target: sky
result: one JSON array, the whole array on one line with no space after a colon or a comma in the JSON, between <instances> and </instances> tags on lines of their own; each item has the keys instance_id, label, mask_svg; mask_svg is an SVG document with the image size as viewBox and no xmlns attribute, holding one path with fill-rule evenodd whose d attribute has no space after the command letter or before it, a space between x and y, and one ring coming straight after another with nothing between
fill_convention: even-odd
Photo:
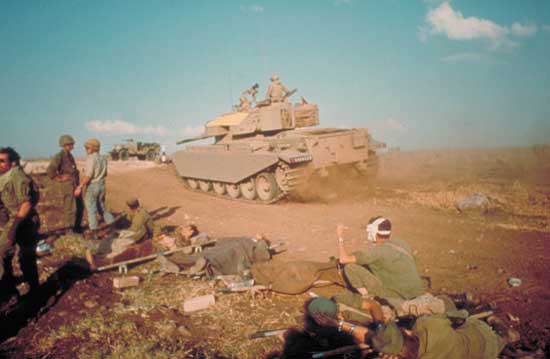
<instances>
[{"instance_id":1,"label":"sky","mask_svg":"<svg viewBox=\"0 0 550 359\"><path fill-rule=\"evenodd\" d=\"M272 74L278 74L287 88L299 90L291 99L297 103L301 96L319 106L321 127L369 128L374 137L390 146L405 149L523 146L550 142L550 0L313 0L289 1L81 0L2 0L0 8L0 146L13 146L24 158L49 156L58 151L58 136L67 133L77 139L75 154L84 155L82 144L91 136L101 140L103 153L111 149L112 145L129 138L162 143L171 152L177 150L176 141L201 134L205 122L231 110L241 92L257 82L262 99Z\"/></svg>"}]
</instances>

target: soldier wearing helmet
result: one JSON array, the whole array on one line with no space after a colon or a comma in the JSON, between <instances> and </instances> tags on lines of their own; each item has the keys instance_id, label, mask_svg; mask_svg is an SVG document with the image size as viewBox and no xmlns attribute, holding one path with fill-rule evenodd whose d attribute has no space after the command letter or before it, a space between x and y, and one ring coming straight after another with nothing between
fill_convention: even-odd
<instances>
[{"instance_id":1,"label":"soldier wearing helmet","mask_svg":"<svg viewBox=\"0 0 550 359\"><path fill-rule=\"evenodd\" d=\"M88 217L88 221L90 230L97 230L98 224L96 215L98 210L101 213L106 224L110 224L114 222L114 218L105 205L105 179L107 175L107 160L99 154L100 148L100 141L94 138L86 140L84 145L87 155L84 172L79 185L74 192L76 196L80 195L83 188L87 187L84 199Z\"/></svg>"},{"instance_id":2,"label":"soldier wearing helmet","mask_svg":"<svg viewBox=\"0 0 550 359\"><path fill-rule=\"evenodd\" d=\"M266 95L266 99L269 99L271 103L280 102L286 101L286 96L289 92L287 88L281 83L278 75L273 75L271 78L271 83L269 87Z\"/></svg>"},{"instance_id":3,"label":"soldier wearing helmet","mask_svg":"<svg viewBox=\"0 0 550 359\"><path fill-rule=\"evenodd\" d=\"M71 153L74 147L75 141L72 136L66 134L59 137L59 145L62 149L50 161L47 171L48 176L53 180L57 181L63 194L63 219L64 227L70 230L74 229L79 230L81 221L82 205L80 196L75 196L74 192L79 182L79 174L74 157Z\"/></svg>"}]
</instances>

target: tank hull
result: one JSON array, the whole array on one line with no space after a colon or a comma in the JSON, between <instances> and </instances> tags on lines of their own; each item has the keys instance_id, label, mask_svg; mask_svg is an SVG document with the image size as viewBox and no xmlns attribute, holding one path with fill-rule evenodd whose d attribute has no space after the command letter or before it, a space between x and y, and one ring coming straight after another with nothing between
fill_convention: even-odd
<instances>
[{"instance_id":1,"label":"tank hull","mask_svg":"<svg viewBox=\"0 0 550 359\"><path fill-rule=\"evenodd\" d=\"M340 168L351 168L363 175L375 175L377 164L376 149L384 146L371 140L367 129L328 129L303 129L282 131L272 136L256 136L252 138L233 139L227 142L210 145L190 146L175 153L174 162L178 175L183 179L190 189L234 199L267 203L272 203L282 198L294 195L305 189L312 178L338 175Z\"/></svg>"}]
</instances>

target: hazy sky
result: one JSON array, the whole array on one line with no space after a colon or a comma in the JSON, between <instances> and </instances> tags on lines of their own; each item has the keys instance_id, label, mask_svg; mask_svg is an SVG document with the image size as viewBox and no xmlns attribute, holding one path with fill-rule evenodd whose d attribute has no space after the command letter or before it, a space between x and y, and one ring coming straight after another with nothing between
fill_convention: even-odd
<instances>
[{"instance_id":1,"label":"hazy sky","mask_svg":"<svg viewBox=\"0 0 550 359\"><path fill-rule=\"evenodd\" d=\"M188 1L88 0L57 1L2 0L0 4L0 145L12 145L25 157L50 155L56 152L59 134L70 133L77 139L77 154L83 154L82 144L88 137L99 137L107 151L114 143L130 137L143 141L154 140L176 149L175 141L201 133L203 123L228 110L236 102L241 91L258 81L262 98L273 73L279 74L287 88L299 88L294 102L302 97L319 105L322 127L369 127L377 139L405 149L454 147L527 145L550 141L550 0L466 0L438 1L430 0Z\"/></svg>"}]
</instances>

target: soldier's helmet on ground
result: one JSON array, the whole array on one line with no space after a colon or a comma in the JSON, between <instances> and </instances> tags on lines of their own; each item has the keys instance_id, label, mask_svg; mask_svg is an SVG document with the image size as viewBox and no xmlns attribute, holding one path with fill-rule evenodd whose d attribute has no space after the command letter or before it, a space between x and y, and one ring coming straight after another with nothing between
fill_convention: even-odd
<instances>
[{"instance_id":1,"label":"soldier's helmet on ground","mask_svg":"<svg viewBox=\"0 0 550 359\"><path fill-rule=\"evenodd\" d=\"M95 151L99 151L100 147L100 142L99 140L95 138L92 138L87 140L84 146L85 148L89 148L95 150Z\"/></svg>"},{"instance_id":2,"label":"soldier's helmet on ground","mask_svg":"<svg viewBox=\"0 0 550 359\"><path fill-rule=\"evenodd\" d=\"M278 82L279 80L279 76L275 74L273 76L272 74L271 81L274 82Z\"/></svg>"},{"instance_id":3,"label":"soldier's helmet on ground","mask_svg":"<svg viewBox=\"0 0 550 359\"><path fill-rule=\"evenodd\" d=\"M69 135L66 134L61 136L60 135L59 142L60 147L62 147L66 145L73 144L75 143L75 141L73 137Z\"/></svg>"}]
</instances>

